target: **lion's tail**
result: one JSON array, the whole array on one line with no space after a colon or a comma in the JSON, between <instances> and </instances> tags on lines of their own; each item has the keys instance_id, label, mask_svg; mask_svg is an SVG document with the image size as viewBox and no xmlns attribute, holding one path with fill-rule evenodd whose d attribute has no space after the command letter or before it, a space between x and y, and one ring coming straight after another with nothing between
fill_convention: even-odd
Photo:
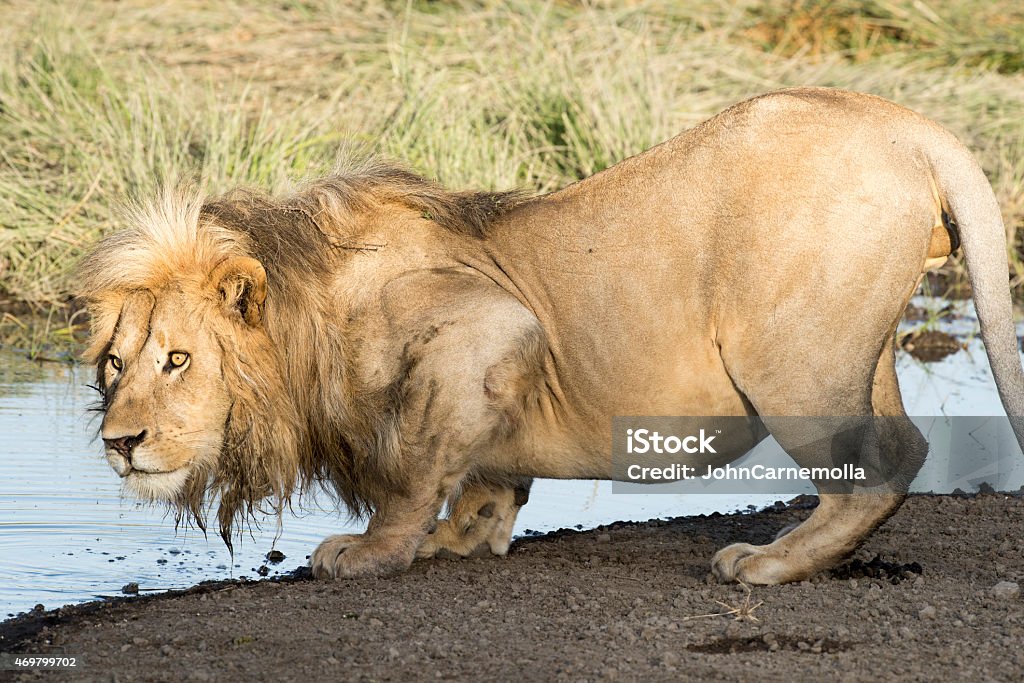
<instances>
[{"instance_id":1,"label":"lion's tail","mask_svg":"<svg viewBox=\"0 0 1024 683\"><path fill-rule=\"evenodd\" d=\"M1008 281L1006 233L997 200L984 173L970 152L953 138L951 145L944 142L930 155L936 180L941 194L958 229L966 262L983 341L1002 403L1008 415L1018 442L1024 451L1024 377L1012 314L1012 304Z\"/></svg>"}]
</instances>

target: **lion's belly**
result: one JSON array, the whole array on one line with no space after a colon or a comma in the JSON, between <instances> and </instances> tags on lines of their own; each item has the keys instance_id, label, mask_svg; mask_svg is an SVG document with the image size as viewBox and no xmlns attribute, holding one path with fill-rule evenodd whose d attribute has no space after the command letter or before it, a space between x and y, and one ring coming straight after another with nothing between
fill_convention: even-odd
<instances>
[{"instance_id":1,"label":"lion's belly","mask_svg":"<svg viewBox=\"0 0 1024 683\"><path fill-rule=\"evenodd\" d=\"M617 468L612 456L613 418L663 416L749 416L751 410L728 376L713 344L692 342L659 352L648 346L646 357L623 347L623 357L617 360L609 355L602 357L602 372L594 373L592 364L580 364L575 374L569 372L569 359L563 358L559 367L558 382L552 382L536 408L527 414L517 437L486 459L498 468L511 474L548 478L614 479ZM723 452L723 464L741 456L758 442L741 439ZM679 461L689 464L706 464L706 459Z\"/></svg>"}]
</instances>

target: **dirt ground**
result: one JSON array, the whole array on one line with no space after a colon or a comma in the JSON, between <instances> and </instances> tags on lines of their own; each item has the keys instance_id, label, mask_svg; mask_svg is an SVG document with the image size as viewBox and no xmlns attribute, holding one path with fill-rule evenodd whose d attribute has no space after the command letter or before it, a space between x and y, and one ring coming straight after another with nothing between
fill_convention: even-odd
<instances>
[{"instance_id":1,"label":"dirt ground","mask_svg":"<svg viewBox=\"0 0 1024 683\"><path fill-rule=\"evenodd\" d=\"M40 654L59 652L83 657L85 667L75 672L0 672L0 678L116 681L405 680L725 680L1020 680L1024 666L1024 604L1016 584L1024 582L1024 498L999 494L974 496L915 496L843 567L800 584L752 588L715 583L708 571L710 556L722 545L736 541L767 542L779 528L810 513L811 498L756 513L616 524L585 532L564 531L516 542L507 558L417 562L408 573L391 579L320 582L299 576L285 581L214 583L171 594L84 605L22 616L0 624L0 651Z\"/></svg>"}]
</instances>

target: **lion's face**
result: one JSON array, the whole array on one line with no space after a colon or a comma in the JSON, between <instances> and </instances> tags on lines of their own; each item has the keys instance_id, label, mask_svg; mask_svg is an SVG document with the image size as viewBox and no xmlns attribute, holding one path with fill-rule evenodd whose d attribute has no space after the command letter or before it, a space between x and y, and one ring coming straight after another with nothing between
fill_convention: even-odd
<instances>
[{"instance_id":1,"label":"lion's face","mask_svg":"<svg viewBox=\"0 0 1024 683\"><path fill-rule=\"evenodd\" d=\"M122 478L129 493L150 500L172 500L180 492L191 473L214 468L225 439L225 425L232 402L221 370L222 351L209 325L210 307L194 297L179 291L139 292L127 296L106 356L99 359L98 370L105 393L106 410L101 429L107 460Z\"/></svg>"}]
</instances>

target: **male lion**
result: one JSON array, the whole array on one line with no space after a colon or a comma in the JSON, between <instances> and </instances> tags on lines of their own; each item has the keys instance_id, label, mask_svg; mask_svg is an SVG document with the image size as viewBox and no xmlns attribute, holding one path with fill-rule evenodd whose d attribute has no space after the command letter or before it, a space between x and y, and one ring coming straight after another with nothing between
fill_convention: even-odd
<instances>
[{"instance_id":1,"label":"male lion","mask_svg":"<svg viewBox=\"0 0 1024 683\"><path fill-rule=\"evenodd\" d=\"M894 476L844 493L825 493L808 521L767 545L735 544L718 551L711 564L719 579L768 584L799 580L837 563L898 508L927 451L927 443L904 413L894 367L894 332L925 270L943 262L962 240L984 341L1002 401L1010 416L1024 416L1024 383L1011 316L1004 228L992 190L972 156L950 133L915 113L876 97L830 89L800 88L767 94L736 105L690 131L561 191L531 199L518 193L453 193L406 171L377 162L323 179L284 199L244 191L206 200L193 193L170 193L131 212L131 226L104 239L82 263L80 288L92 314L93 338L87 357L98 365L106 457L131 494L168 502L202 525L205 497L218 495L221 533L230 545L232 522L268 499L278 508L292 493L316 482L328 482L351 512L370 515L366 534L327 537L311 556L312 571L321 578L378 575L405 570L416 557L507 552L515 517L533 478L611 478L611 417L622 415L756 416L801 465L817 460L780 416L890 416L850 439L837 431L827 447L864 462L880 462ZM768 432L754 429L737 453L753 447Z\"/></svg>"}]
</instances>

